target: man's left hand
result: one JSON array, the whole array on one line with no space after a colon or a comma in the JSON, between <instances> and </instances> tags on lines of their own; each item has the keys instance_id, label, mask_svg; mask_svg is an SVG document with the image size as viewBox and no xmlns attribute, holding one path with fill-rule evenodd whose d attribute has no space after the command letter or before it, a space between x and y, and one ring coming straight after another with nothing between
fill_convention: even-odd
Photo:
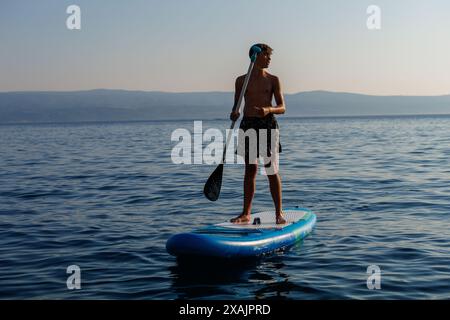
<instances>
[{"instance_id":1,"label":"man's left hand","mask_svg":"<svg viewBox=\"0 0 450 320\"><path fill-rule=\"evenodd\" d=\"M255 108L257 112L260 117L266 117L269 113L270 115L270 107L257 107Z\"/></svg>"}]
</instances>

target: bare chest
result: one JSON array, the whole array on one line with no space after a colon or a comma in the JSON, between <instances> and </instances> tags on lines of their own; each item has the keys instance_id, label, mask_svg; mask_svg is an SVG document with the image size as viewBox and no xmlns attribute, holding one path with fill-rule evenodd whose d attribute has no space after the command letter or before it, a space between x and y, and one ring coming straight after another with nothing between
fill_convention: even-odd
<instances>
[{"instance_id":1,"label":"bare chest","mask_svg":"<svg viewBox=\"0 0 450 320\"><path fill-rule=\"evenodd\" d=\"M249 82L246 93L246 96L251 97L271 97L273 90L272 82L268 79L257 79Z\"/></svg>"}]
</instances>

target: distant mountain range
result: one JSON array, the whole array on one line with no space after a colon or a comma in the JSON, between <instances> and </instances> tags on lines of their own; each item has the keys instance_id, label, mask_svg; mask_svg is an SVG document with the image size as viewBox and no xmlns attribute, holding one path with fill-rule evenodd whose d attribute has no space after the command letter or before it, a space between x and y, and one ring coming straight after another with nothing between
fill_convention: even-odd
<instances>
[{"instance_id":1,"label":"distant mountain range","mask_svg":"<svg viewBox=\"0 0 450 320\"><path fill-rule=\"evenodd\" d=\"M233 92L209 92L175 93L114 90L98 89L87 91L59 92L6 92L0 93L0 123L74 122L97 121L165 120L186 120L227 119L233 103ZM347 93L339 93L323 91L313 91L285 95L287 110L286 117L337 116L390 115L423 114L450 114L450 95L436 96L375 96Z\"/></svg>"}]
</instances>

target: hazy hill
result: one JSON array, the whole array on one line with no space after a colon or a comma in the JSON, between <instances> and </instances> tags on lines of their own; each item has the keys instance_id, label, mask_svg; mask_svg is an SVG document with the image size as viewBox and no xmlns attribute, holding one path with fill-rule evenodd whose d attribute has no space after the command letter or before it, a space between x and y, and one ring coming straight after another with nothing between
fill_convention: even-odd
<instances>
[{"instance_id":1,"label":"hazy hill","mask_svg":"<svg viewBox=\"0 0 450 320\"><path fill-rule=\"evenodd\" d=\"M102 121L152 120L179 119L226 119L233 103L233 92L210 92L176 93L112 90L99 90L64 92L8 92L0 93L0 123L29 122L57 122ZM314 91L286 95L287 117L310 116L378 115L427 114L450 114L450 95L429 97L413 96L371 96L359 94Z\"/></svg>"}]
</instances>

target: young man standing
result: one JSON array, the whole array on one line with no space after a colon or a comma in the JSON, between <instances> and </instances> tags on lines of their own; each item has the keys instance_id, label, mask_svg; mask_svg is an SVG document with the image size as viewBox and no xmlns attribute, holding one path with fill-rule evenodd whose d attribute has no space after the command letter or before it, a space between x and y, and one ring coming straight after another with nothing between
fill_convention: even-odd
<instances>
[{"instance_id":1,"label":"young man standing","mask_svg":"<svg viewBox=\"0 0 450 320\"><path fill-rule=\"evenodd\" d=\"M282 193L281 180L278 171L278 153L282 151L279 143L278 124L275 118L274 114L284 114L286 109L279 79L265 71L269 66L273 49L265 44L256 44L261 50L255 62L245 94L245 100L244 113L240 128L238 149L237 153L245 158L244 197L243 212L237 217L230 220L234 223L250 223L252 201L255 193L256 176L258 167L258 158L263 158L265 172L268 177L272 198L275 206L276 220L277 225L286 223L282 211ZM235 84L235 105L237 104L245 79L245 75L237 78ZM235 121L241 116L238 109L230 114L230 119ZM276 106L272 106L272 97L276 98ZM249 55L253 54L251 49Z\"/></svg>"}]
</instances>

